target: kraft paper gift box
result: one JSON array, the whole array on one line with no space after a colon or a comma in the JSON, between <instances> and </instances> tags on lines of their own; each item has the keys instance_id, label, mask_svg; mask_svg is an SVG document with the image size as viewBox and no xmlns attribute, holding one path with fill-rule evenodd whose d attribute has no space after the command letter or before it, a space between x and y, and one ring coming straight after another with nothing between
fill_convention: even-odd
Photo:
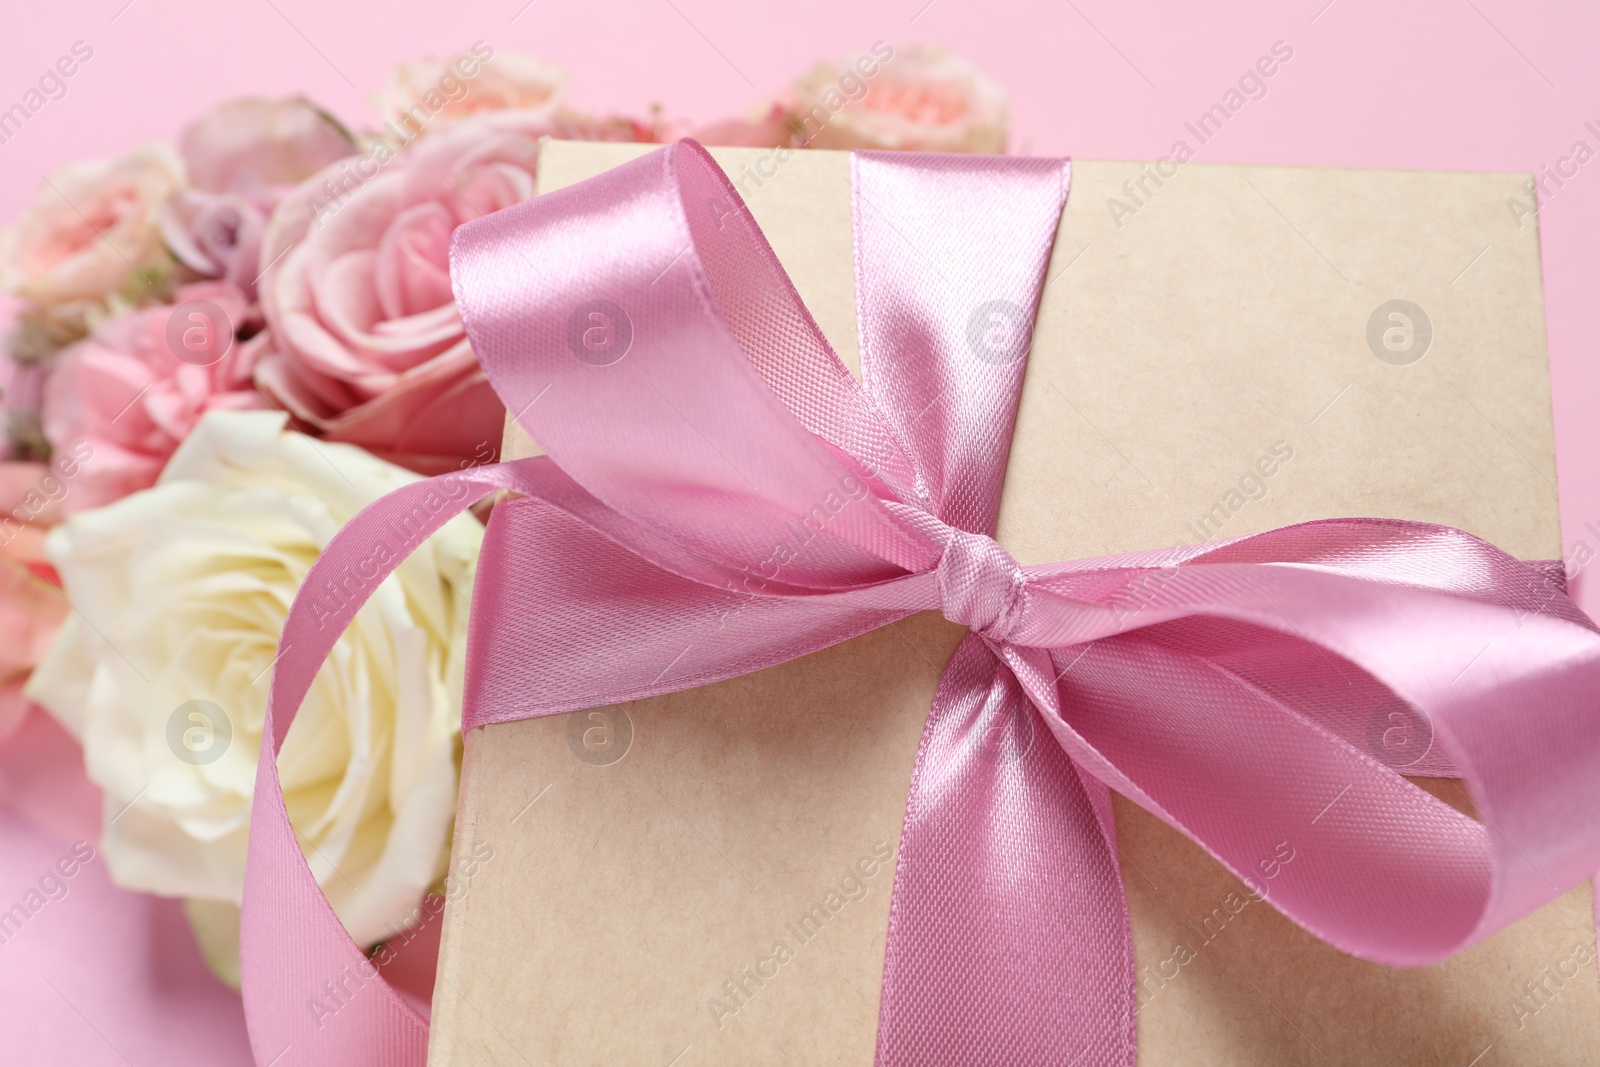
<instances>
[{"instance_id":1,"label":"kraft paper gift box","mask_svg":"<svg viewBox=\"0 0 1600 1067\"><path fill-rule=\"evenodd\" d=\"M1561 556L1536 221L1509 210L1524 176L1188 164L1156 183L1145 164L1077 161L1036 322L996 537L1023 565L1201 541L1336 515L1399 517L1460 526L1527 560ZM753 676L592 712L480 727L467 734L452 870L473 872L450 894L434 1001L431 1064L864 1065L872 1064L894 860L916 748L941 670L965 631L929 613ZM1585 885L1452 960L1422 969L1394 969L1348 957L1291 923L1178 832L1119 797L1115 812L1136 957L1141 1064L1587 1064L1600 1044L1600 1001L1590 889ZM848 156L714 148L833 347L858 371ZM567 186L650 149L644 146L550 142L540 162L541 190ZM1380 759L1419 742L1404 724L1376 723L1370 737ZM1453 779L1420 783L1465 811L1472 802ZM506 458L538 452L515 426L507 433Z\"/></svg>"}]
</instances>

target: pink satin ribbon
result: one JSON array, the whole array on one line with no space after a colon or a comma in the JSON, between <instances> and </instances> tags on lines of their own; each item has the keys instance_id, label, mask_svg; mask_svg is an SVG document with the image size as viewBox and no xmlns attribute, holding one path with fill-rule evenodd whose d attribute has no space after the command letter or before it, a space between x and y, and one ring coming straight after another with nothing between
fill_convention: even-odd
<instances>
[{"instance_id":1,"label":"pink satin ribbon","mask_svg":"<svg viewBox=\"0 0 1600 1067\"><path fill-rule=\"evenodd\" d=\"M1109 794L1114 789L1182 830L1294 920L1343 950L1390 965L1446 958L1585 880L1600 864L1600 634L1562 592L1559 564L1524 563L1457 529L1394 520L1332 519L1211 544L1022 568L991 538L1035 309L1068 180L1065 161L857 153L852 166L863 381L858 385L828 346L731 185L699 146L686 140L586 182L463 226L453 241L453 283L473 344L501 398L549 455L421 481L376 502L341 532L313 568L285 626L258 771L242 934L245 1002L255 1054L262 1064L422 1064L427 1022L378 979L320 1026L306 1003L330 980L364 965L301 856L284 805L273 756L325 654L375 584L444 520L496 488L523 494L492 512L474 594L464 727L553 714L690 688L774 665L927 609L970 627L936 694L912 777L888 933L877 1052L879 1065L1134 1064L1136 987ZM1398 771L1463 777L1483 814L1481 825L1406 781Z\"/></svg>"}]
</instances>

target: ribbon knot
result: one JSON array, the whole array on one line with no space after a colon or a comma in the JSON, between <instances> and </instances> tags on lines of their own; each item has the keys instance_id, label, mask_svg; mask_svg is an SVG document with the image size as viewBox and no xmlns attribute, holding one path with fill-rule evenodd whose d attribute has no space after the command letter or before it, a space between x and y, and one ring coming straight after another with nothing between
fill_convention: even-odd
<instances>
[{"instance_id":1,"label":"ribbon knot","mask_svg":"<svg viewBox=\"0 0 1600 1067\"><path fill-rule=\"evenodd\" d=\"M1023 616L1027 600L1026 576L1012 556L991 537L953 529L936 569L942 612L947 619L994 641L1008 640Z\"/></svg>"}]
</instances>

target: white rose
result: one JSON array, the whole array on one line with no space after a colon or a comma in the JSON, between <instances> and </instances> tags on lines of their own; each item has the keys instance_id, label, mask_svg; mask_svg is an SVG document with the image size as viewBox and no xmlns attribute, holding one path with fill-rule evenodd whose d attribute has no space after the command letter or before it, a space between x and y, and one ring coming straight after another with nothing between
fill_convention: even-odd
<instances>
[{"instance_id":1,"label":"white rose","mask_svg":"<svg viewBox=\"0 0 1600 1067\"><path fill-rule=\"evenodd\" d=\"M352 446L321 443L287 429L277 412L213 412L182 442L155 487L72 517L50 534L47 548L75 608L26 690L83 743L88 774L105 792L103 853L114 881L137 890L237 905L241 898L252 793L272 665L291 600L318 554L361 507L417 477ZM366 946L392 935L443 870L456 797L460 739L460 693L469 599L483 527L468 515L452 520L378 587L334 649L293 724L278 760L287 803L312 869L354 939ZM212 705L226 718L231 743L206 718Z\"/></svg>"}]
</instances>

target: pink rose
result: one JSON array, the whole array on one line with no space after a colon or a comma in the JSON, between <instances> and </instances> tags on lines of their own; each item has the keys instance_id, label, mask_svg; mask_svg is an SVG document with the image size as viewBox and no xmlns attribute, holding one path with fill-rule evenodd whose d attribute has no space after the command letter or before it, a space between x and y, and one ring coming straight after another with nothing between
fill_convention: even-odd
<instances>
[{"instance_id":1,"label":"pink rose","mask_svg":"<svg viewBox=\"0 0 1600 1067\"><path fill-rule=\"evenodd\" d=\"M791 146L795 139L790 106L776 101L763 106L744 118L722 120L697 127L689 135L704 145L758 147Z\"/></svg>"},{"instance_id":2,"label":"pink rose","mask_svg":"<svg viewBox=\"0 0 1600 1067\"><path fill-rule=\"evenodd\" d=\"M598 115L566 109L559 110L554 118L552 137L565 140L597 141L627 143L658 143L661 139L662 125L655 116L649 120L616 115Z\"/></svg>"},{"instance_id":3,"label":"pink rose","mask_svg":"<svg viewBox=\"0 0 1600 1067\"><path fill-rule=\"evenodd\" d=\"M73 481L82 468L77 456L63 455L48 462L35 460L0 460L0 553L6 553L44 575L48 570L43 544L45 533L64 517L60 504L71 490ZM79 455L86 455L88 450L79 448Z\"/></svg>"},{"instance_id":4,"label":"pink rose","mask_svg":"<svg viewBox=\"0 0 1600 1067\"><path fill-rule=\"evenodd\" d=\"M76 469L75 464L0 461L0 741L16 730L26 718L30 703L22 694L22 686L47 650L69 607L58 591L59 580L44 551L44 536L50 523L59 517L55 506L68 491L63 471Z\"/></svg>"},{"instance_id":5,"label":"pink rose","mask_svg":"<svg viewBox=\"0 0 1600 1067\"><path fill-rule=\"evenodd\" d=\"M354 443L413 469L433 472L493 453L500 439L504 411L476 362L455 307L449 277L449 237L458 224L534 196L538 142L542 136L632 139L630 124L570 119L534 111L500 111L461 120L419 139L399 153L382 141L368 154L327 169L284 198L270 220L262 252L261 303L274 339L257 370L257 383L302 422L331 439Z\"/></svg>"},{"instance_id":6,"label":"pink rose","mask_svg":"<svg viewBox=\"0 0 1600 1067\"><path fill-rule=\"evenodd\" d=\"M336 160L355 154L356 147L349 133L330 116L305 98L272 99L248 98L223 103L185 128L179 139L179 148L193 188L214 193L227 193L276 186L292 186Z\"/></svg>"},{"instance_id":7,"label":"pink rose","mask_svg":"<svg viewBox=\"0 0 1600 1067\"><path fill-rule=\"evenodd\" d=\"M244 99L222 104L183 130L179 146L194 187L179 190L168 200L160 217L160 234L171 252L195 276L228 281L253 301L261 265L259 255L265 225L283 188L293 186L336 160L354 155L356 148L347 131L303 97L283 100Z\"/></svg>"},{"instance_id":8,"label":"pink rose","mask_svg":"<svg viewBox=\"0 0 1600 1067\"><path fill-rule=\"evenodd\" d=\"M14 732L26 718L30 703L22 694L22 687L48 648L67 610L67 605L45 580L0 548L0 741Z\"/></svg>"},{"instance_id":9,"label":"pink rose","mask_svg":"<svg viewBox=\"0 0 1600 1067\"><path fill-rule=\"evenodd\" d=\"M897 51L880 43L870 55L857 56L840 68L821 63L794 86L795 122L807 147L835 149L890 149L942 152L1000 153L1005 150L1008 122L1006 94L970 63L934 46Z\"/></svg>"},{"instance_id":10,"label":"pink rose","mask_svg":"<svg viewBox=\"0 0 1600 1067\"><path fill-rule=\"evenodd\" d=\"M55 456L76 455L82 465L59 507L67 514L104 505L153 484L172 452L208 410L266 407L265 399L252 386L252 373L266 338L249 319L249 307L239 290L221 283L197 283L179 288L175 303L121 314L98 325L89 337L64 350L44 389L43 428ZM236 338L243 329L249 339Z\"/></svg>"},{"instance_id":11,"label":"pink rose","mask_svg":"<svg viewBox=\"0 0 1600 1067\"><path fill-rule=\"evenodd\" d=\"M71 164L55 172L41 188L32 205L0 233L0 285L58 319L79 325L116 295L136 304L158 299L171 263L156 230L159 212L169 195L183 183L183 164L168 146L153 143L113 160Z\"/></svg>"}]
</instances>

